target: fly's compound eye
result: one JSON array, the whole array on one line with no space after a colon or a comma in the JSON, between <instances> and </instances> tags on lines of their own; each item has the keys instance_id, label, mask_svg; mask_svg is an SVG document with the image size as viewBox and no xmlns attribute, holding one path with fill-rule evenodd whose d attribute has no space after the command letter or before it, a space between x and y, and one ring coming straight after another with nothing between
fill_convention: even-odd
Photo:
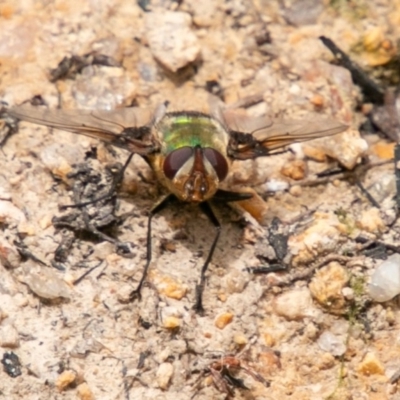
<instances>
[{"instance_id":1,"label":"fly's compound eye","mask_svg":"<svg viewBox=\"0 0 400 400\"><path fill-rule=\"evenodd\" d=\"M226 160L222 154L216 150L212 148L204 148L203 153L214 169L220 181L224 180L228 173L228 164Z\"/></svg>"},{"instance_id":2,"label":"fly's compound eye","mask_svg":"<svg viewBox=\"0 0 400 400\"><path fill-rule=\"evenodd\" d=\"M175 150L168 154L164 161L163 166L163 170L166 177L172 180L188 159L192 156L193 152L193 147L182 147Z\"/></svg>"}]
</instances>

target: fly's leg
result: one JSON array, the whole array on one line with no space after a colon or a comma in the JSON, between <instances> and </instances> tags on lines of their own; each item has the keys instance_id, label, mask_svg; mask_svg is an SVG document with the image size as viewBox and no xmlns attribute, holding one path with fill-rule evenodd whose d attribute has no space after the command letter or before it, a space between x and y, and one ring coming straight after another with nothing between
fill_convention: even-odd
<instances>
[{"instance_id":1,"label":"fly's leg","mask_svg":"<svg viewBox=\"0 0 400 400\"><path fill-rule=\"evenodd\" d=\"M215 236L211 247L206 260L201 270L200 281L196 286L196 298L194 307L193 307L196 312L200 314L204 313L204 310L202 302L202 297L205 285L205 275L209 264L212 258L216 245L218 241L221 229L221 225L219 221L215 215L209 203L205 202L200 204L201 209L204 213L209 219L213 225L215 229Z\"/></svg>"},{"instance_id":2,"label":"fly's leg","mask_svg":"<svg viewBox=\"0 0 400 400\"><path fill-rule=\"evenodd\" d=\"M141 279L136 289L130 293L130 300L132 301L136 299L140 300L141 296L141 290L146 278L147 274L152 258L152 247L151 226L152 218L169 204L173 198L173 195L169 194L164 197L157 203L155 205L151 210L148 217L147 236L146 246L147 248L146 259L146 263L144 269Z\"/></svg>"}]
</instances>

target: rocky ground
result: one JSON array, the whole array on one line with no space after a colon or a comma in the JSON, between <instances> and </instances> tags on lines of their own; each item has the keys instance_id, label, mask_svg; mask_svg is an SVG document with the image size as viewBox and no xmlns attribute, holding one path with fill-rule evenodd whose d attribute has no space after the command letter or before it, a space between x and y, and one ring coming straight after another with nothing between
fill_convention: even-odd
<instances>
[{"instance_id":1,"label":"rocky ground","mask_svg":"<svg viewBox=\"0 0 400 400\"><path fill-rule=\"evenodd\" d=\"M63 209L59 207L90 198L110 187L115 167L126 160L128 152L106 146L98 140L23 122L3 120L0 159L0 358L0 399L228 399L400 399L396 378L400 365L400 316L396 300L379 303L370 296L368 284L375 269L399 247L400 225L396 216L393 140L372 128L367 117L377 102L352 81L350 71L333 63L334 58L318 37L330 38L384 88L397 85L395 70L400 24L400 1L329 0L137 1L108 0L71 2L22 1L0 3L0 100L12 106L33 100L50 108L110 110L131 105L145 109L169 100L173 109L207 111L209 92L221 98L230 108L245 108L248 115L311 121L327 116L351 127L338 135L292 146L292 152L234 163L226 183L232 188L252 187L256 196L240 208L218 203L214 207L223 228L207 277L203 316L194 312L194 288L214 235L212 225L197 207L175 203L153 218L153 260L141 301L128 301L139 280L145 263L148 212L162 193L145 161L135 154L126 172L116 200L81 209ZM278 264L290 267L285 271L263 274L250 274L249 268ZM85 220L114 239L114 243L87 232ZM327 170L338 171L334 174L316 175Z\"/></svg>"}]
</instances>

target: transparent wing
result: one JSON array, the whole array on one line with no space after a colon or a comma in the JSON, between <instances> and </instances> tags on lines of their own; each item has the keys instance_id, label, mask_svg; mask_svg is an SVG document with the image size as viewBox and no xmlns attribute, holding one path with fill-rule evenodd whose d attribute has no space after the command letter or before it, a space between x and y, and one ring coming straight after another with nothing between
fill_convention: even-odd
<instances>
[{"instance_id":1,"label":"transparent wing","mask_svg":"<svg viewBox=\"0 0 400 400\"><path fill-rule=\"evenodd\" d=\"M345 131L349 127L334 120L326 119L319 119L321 120L307 121L276 121L269 127L263 127L253 131L252 135L254 139L261 143L269 150L273 150L281 148L295 142L301 142L332 135Z\"/></svg>"},{"instance_id":2,"label":"transparent wing","mask_svg":"<svg viewBox=\"0 0 400 400\"><path fill-rule=\"evenodd\" d=\"M344 131L349 127L332 119L316 119L299 121L283 120L278 120L274 121L266 117L257 117L253 118L243 114L230 110L225 110L222 112L224 122L230 134L231 138L229 145L228 152L233 158L242 159L254 158L259 156L268 155L293 143L306 141L336 134Z\"/></svg>"},{"instance_id":3,"label":"transparent wing","mask_svg":"<svg viewBox=\"0 0 400 400\"><path fill-rule=\"evenodd\" d=\"M158 146L151 134L151 127L155 113L155 109L129 108L123 108L109 111L107 110L72 110L50 109L43 107L35 107L27 105L23 105L7 108L6 113L11 116L21 120L62 130L84 135L102 140L136 153L144 155L157 150Z\"/></svg>"}]
</instances>

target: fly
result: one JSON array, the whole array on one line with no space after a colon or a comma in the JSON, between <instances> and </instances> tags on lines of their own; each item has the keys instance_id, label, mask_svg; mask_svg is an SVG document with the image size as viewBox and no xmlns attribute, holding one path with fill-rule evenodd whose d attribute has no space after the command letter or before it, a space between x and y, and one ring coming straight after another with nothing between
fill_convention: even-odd
<instances>
[{"instance_id":1,"label":"fly","mask_svg":"<svg viewBox=\"0 0 400 400\"><path fill-rule=\"evenodd\" d=\"M201 269L201 275L196 287L195 311L200 313L204 311L202 303L202 296L205 285L205 275L212 258L221 230L221 225L214 213L209 201L213 198L221 199L228 202L249 199L251 194L222 190L221 184L229 173L231 164L234 160L247 160L276 153L288 145L339 133L348 127L330 119L314 122L304 121L272 121L265 117L251 117L240 114L236 111L215 106L211 115L193 111L167 112L167 102L154 109L124 108L111 111L101 111L49 109L24 105L12 107L5 110L5 114L18 119L99 139L131 152L128 163L134 153L142 156L151 167L160 183L168 190L168 194L157 202L150 211L148 220L146 264L140 281L131 298L139 298L152 259L151 230L152 218L166 206L173 197L184 202L197 203L214 226L215 235L206 259Z\"/></svg>"}]
</instances>

